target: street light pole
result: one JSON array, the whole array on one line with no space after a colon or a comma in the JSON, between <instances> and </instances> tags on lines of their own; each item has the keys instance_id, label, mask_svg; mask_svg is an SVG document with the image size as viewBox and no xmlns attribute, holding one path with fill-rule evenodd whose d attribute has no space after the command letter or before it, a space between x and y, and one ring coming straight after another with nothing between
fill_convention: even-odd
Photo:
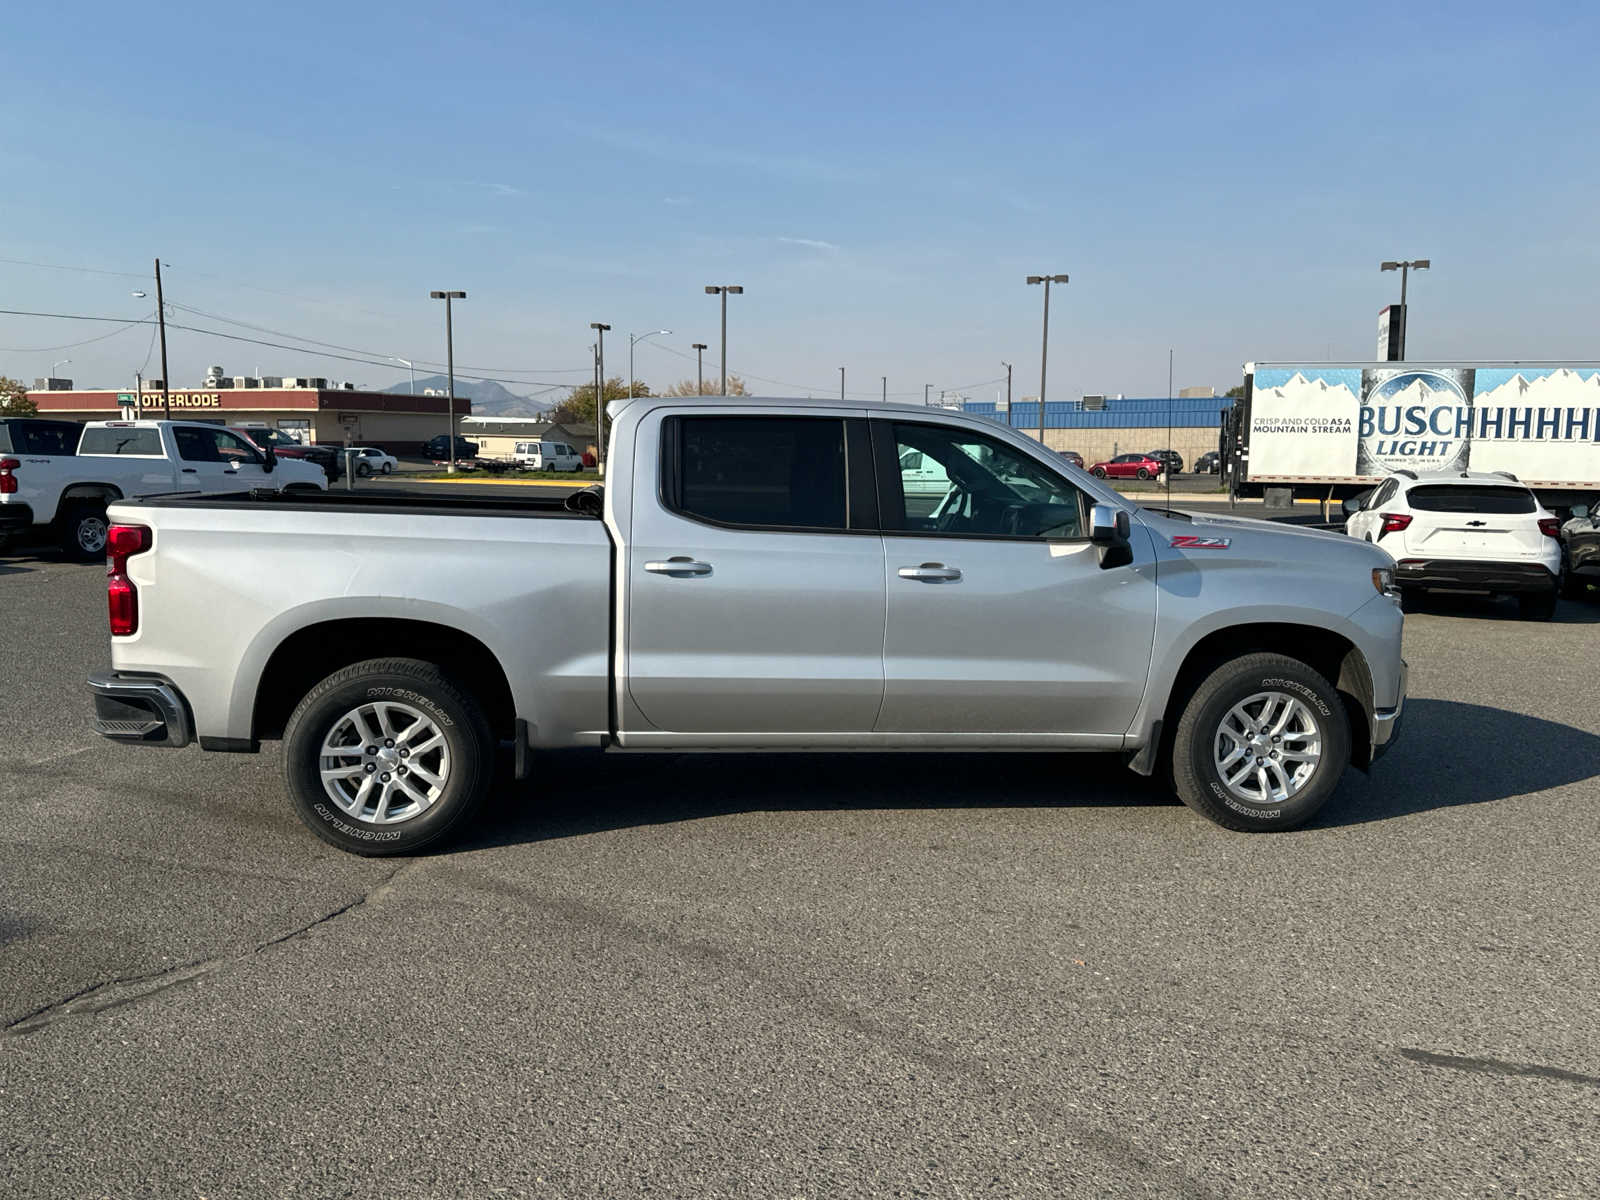
<instances>
[{"instance_id":1,"label":"street light pole","mask_svg":"<svg viewBox=\"0 0 1600 1200\"><path fill-rule=\"evenodd\" d=\"M925 407L929 406L930 400L931 384L925 384L925 394L924 403Z\"/></svg>"},{"instance_id":2,"label":"street light pole","mask_svg":"<svg viewBox=\"0 0 1600 1200\"><path fill-rule=\"evenodd\" d=\"M1041 361L1039 429L1039 438L1041 446L1045 446L1045 421L1046 381L1048 342L1048 324L1050 289L1052 283L1067 284L1070 277L1064 273L1051 276L1028 276L1025 281L1030 285L1042 283L1044 287L1043 322Z\"/></svg>"},{"instance_id":3,"label":"street light pole","mask_svg":"<svg viewBox=\"0 0 1600 1200\"><path fill-rule=\"evenodd\" d=\"M1013 363L1001 361L1006 370L1006 390L1008 425L1014 425L1011 409L1012 405L1012 383Z\"/></svg>"},{"instance_id":4,"label":"street light pole","mask_svg":"<svg viewBox=\"0 0 1600 1200\"><path fill-rule=\"evenodd\" d=\"M430 291L431 298L444 300L446 308L447 348L447 374L449 429L449 449L448 472L452 474L456 472L456 429L453 369L453 318L452 305L453 299L466 297L465 291L458 290L450 291Z\"/></svg>"},{"instance_id":5,"label":"street light pole","mask_svg":"<svg viewBox=\"0 0 1600 1200\"><path fill-rule=\"evenodd\" d=\"M691 347L697 351L697 395L704 395L703 380L703 352L708 346L703 343L693 343Z\"/></svg>"},{"instance_id":6,"label":"street light pole","mask_svg":"<svg viewBox=\"0 0 1600 1200\"><path fill-rule=\"evenodd\" d=\"M887 376L881 377L882 387L882 402L886 404L887 402Z\"/></svg>"},{"instance_id":7,"label":"street light pole","mask_svg":"<svg viewBox=\"0 0 1600 1200\"><path fill-rule=\"evenodd\" d=\"M727 295L732 294L743 294L743 285L706 285L705 290L706 294L721 294L721 394L727 396Z\"/></svg>"},{"instance_id":8,"label":"street light pole","mask_svg":"<svg viewBox=\"0 0 1600 1200\"><path fill-rule=\"evenodd\" d=\"M638 342L654 336L671 334L671 330L661 329L640 335L629 333L629 398L633 399L635 390L634 383L634 346Z\"/></svg>"},{"instance_id":9,"label":"street light pole","mask_svg":"<svg viewBox=\"0 0 1600 1200\"><path fill-rule=\"evenodd\" d=\"M164 418L171 419L170 400L170 381L169 377L164 303L160 262L158 257L155 261L155 276L158 304L158 317L162 363L162 382Z\"/></svg>"},{"instance_id":10,"label":"street light pole","mask_svg":"<svg viewBox=\"0 0 1600 1200\"><path fill-rule=\"evenodd\" d=\"M605 380L603 350L603 341L604 333L612 328L609 324L593 322L589 326L597 332L596 355L597 385L596 392L597 462L597 472L603 479L605 470L606 448L604 429L605 412L604 389Z\"/></svg>"},{"instance_id":11,"label":"street light pole","mask_svg":"<svg viewBox=\"0 0 1600 1200\"><path fill-rule=\"evenodd\" d=\"M415 388L414 367L412 362L398 356L391 356L396 361L407 366L410 373L410 393L415 395Z\"/></svg>"},{"instance_id":12,"label":"street light pole","mask_svg":"<svg viewBox=\"0 0 1600 1200\"><path fill-rule=\"evenodd\" d=\"M845 401L845 369L842 365L839 369L840 379L840 395L841 401Z\"/></svg>"},{"instance_id":13,"label":"street light pole","mask_svg":"<svg viewBox=\"0 0 1600 1200\"><path fill-rule=\"evenodd\" d=\"M1405 261L1383 261L1380 266L1381 271L1399 270L1402 277L1401 302L1401 322L1398 351L1400 361L1406 358L1406 346L1409 322L1409 311L1407 303L1407 277L1410 269L1425 270L1430 268L1432 260L1426 259Z\"/></svg>"}]
</instances>

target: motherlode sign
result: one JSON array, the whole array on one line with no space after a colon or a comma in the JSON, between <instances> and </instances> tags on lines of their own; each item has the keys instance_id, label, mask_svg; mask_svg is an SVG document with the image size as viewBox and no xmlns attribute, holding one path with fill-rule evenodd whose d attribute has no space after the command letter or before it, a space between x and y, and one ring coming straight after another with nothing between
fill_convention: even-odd
<instances>
[{"instance_id":1,"label":"motherlode sign","mask_svg":"<svg viewBox=\"0 0 1600 1200\"><path fill-rule=\"evenodd\" d=\"M1255 365L1252 376L1248 432L1250 480L1263 482L1372 481L1400 469L1416 471L1508 471L1527 483L1561 485L1600 481L1600 365L1412 365L1383 363L1355 365Z\"/></svg>"}]
</instances>

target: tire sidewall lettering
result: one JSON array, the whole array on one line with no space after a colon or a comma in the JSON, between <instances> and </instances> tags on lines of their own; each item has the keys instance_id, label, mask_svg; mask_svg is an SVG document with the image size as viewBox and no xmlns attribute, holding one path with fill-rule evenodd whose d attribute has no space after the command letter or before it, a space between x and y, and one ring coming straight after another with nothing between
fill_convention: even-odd
<instances>
[{"instance_id":1,"label":"tire sidewall lettering","mask_svg":"<svg viewBox=\"0 0 1600 1200\"><path fill-rule=\"evenodd\" d=\"M336 815L325 804L317 803L313 805L315 812L332 828L343 836L371 842L398 842L402 836L401 829L383 830L353 826Z\"/></svg>"},{"instance_id":2,"label":"tire sidewall lettering","mask_svg":"<svg viewBox=\"0 0 1600 1200\"><path fill-rule=\"evenodd\" d=\"M409 689L386 686L373 686L365 689L368 700L400 700L423 707L444 726L453 727L454 723L447 712L436 702L426 696Z\"/></svg>"},{"instance_id":3,"label":"tire sidewall lettering","mask_svg":"<svg viewBox=\"0 0 1600 1200\"><path fill-rule=\"evenodd\" d=\"M1287 689L1295 692L1311 702L1322 717L1331 717L1332 710L1316 689L1300 681L1276 677L1268 677L1261 680L1260 684L1261 688L1272 688Z\"/></svg>"}]
</instances>

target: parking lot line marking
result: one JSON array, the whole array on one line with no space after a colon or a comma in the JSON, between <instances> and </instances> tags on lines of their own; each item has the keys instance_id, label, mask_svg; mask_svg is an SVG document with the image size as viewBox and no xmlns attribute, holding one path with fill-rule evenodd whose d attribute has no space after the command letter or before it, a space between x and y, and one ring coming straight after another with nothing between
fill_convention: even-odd
<instances>
[{"instance_id":1,"label":"parking lot line marking","mask_svg":"<svg viewBox=\"0 0 1600 1200\"><path fill-rule=\"evenodd\" d=\"M467 484L472 485L554 487L579 488L601 481L597 480L521 480L492 477L477 479L458 478L438 479L417 479L408 481L423 484Z\"/></svg>"},{"instance_id":2,"label":"parking lot line marking","mask_svg":"<svg viewBox=\"0 0 1600 1200\"><path fill-rule=\"evenodd\" d=\"M80 747L57 754L48 756L28 764L31 767L37 767L78 755L96 748L93 744Z\"/></svg>"}]
</instances>

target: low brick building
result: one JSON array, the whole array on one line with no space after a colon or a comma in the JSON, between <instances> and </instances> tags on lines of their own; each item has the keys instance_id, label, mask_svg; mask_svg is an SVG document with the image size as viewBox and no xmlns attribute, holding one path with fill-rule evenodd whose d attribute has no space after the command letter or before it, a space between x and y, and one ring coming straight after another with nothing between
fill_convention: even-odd
<instances>
[{"instance_id":1,"label":"low brick building","mask_svg":"<svg viewBox=\"0 0 1600 1200\"><path fill-rule=\"evenodd\" d=\"M170 417L229 425L264 423L308 444L374 446L395 454L416 454L428 439L449 432L448 397L370 391L326 386L326 380L284 380L296 386L218 386L170 391ZM141 401L132 390L91 389L83 390L35 390L27 393L42 416L83 421L141 417L151 419L169 415L159 390L145 390ZM454 404L457 420L471 414L471 400L458 396Z\"/></svg>"}]
</instances>

